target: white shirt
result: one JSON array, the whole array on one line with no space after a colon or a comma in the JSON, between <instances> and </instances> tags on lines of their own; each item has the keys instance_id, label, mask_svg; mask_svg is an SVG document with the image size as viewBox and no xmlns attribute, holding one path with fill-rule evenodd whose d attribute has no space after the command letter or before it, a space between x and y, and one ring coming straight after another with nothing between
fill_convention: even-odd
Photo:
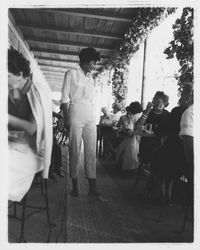
<instances>
[{"instance_id":1,"label":"white shirt","mask_svg":"<svg viewBox=\"0 0 200 250\"><path fill-rule=\"evenodd\" d=\"M186 109L182 115L180 125L181 129L180 132L180 136L182 135L193 136L193 105L190 106Z\"/></svg>"},{"instance_id":2,"label":"white shirt","mask_svg":"<svg viewBox=\"0 0 200 250\"><path fill-rule=\"evenodd\" d=\"M111 119L114 123L118 122L121 116L122 116L122 112L120 111L117 112L111 115L110 119L111 117Z\"/></svg>"},{"instance_id":3,"label":"white shirt","mask_svg":"<svg viewBox=\"0 0 200 250\"><path fill-rule=\"evenodd\" d=\"M70 70L65 73L65 76L63 81L62 90L61 103L80 104L90 104L88 103L94 104L95 92L95 85L94 80L90 74L88 72L85 76L85 74L79 65L78 67Z\"/></svg>"}]
</instances>

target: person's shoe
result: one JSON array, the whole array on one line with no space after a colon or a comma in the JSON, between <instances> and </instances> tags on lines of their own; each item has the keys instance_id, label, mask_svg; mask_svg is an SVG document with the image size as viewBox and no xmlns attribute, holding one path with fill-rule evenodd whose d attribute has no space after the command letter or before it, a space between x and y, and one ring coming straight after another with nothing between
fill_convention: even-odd
<instances>
[{"instance_id":1,"label":"person's shoe","mask_svg":"<svg viewBox=\"0 0 200 250\"><path fill-rule=\"evenodd\" d=\"M88 196L96 198L98 201L105 202L108 200L106 199L100 195L97 191L93 192L94 191L88 191Z\"/></svg>"},{"instance_id":2,"label":"person's shoe","mask_svg":"<svg viewBox=\"0 0 200 250\"><path fill-rule=\"evenodd\" d=\"M78 197L79 195L79 194L78 190L73 190L69 192L69 195L73 197Z\"/></svg>"}]
</instances>

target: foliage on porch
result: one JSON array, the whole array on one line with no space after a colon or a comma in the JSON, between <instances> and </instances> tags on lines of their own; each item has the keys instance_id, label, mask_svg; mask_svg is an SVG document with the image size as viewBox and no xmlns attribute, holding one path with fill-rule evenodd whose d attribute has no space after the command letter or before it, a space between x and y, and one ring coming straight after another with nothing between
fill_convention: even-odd
<instances>
[{"instance_id":1,"label":"foliage on porch","mask_svg":"<svg viewBox=\"0 0 200 250\"><path fill-rule=\"evenodd\" d=\"M112 58L109 62L107 66L108 70L110 68L114 69L112 80L112 84L113 94L115 102L121 103L123 106L125 101L127 92L127 77L128 71L127 67L133 54L139 49L140 45L144 42L148 35L152 30L154 28L160 24L167 16L175 12L175 8L138 8L136 17L133 21L132 25L124 35L124 39L123 40L116 49L116 50Z\"/></svg>"},{"instance_id":2,"label":"foliage on porch","mask_svg":"<svg viewBox=\"0 0 200 250\"><path fill-rule=\"evenodd\" d=\"M193 53L194 49L193 42L193 20L194 10L191 8L184 8L183 11L181 18L177 19L174 25L173 26L174 34L174 38L170 43L168 47L163 53L167 54L167 59L170 59L176 57L179 62L180 66L180 69L177 76L176 75L178 82L180 92L185 82L192 82L193 84L193 72L194 58Z\"/></svg>"}]
</instances>

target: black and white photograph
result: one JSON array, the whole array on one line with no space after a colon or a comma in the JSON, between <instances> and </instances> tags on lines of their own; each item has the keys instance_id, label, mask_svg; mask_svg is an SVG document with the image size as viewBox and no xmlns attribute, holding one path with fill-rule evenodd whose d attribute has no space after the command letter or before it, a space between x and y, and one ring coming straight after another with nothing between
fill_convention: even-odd
<instances>
[{"instance_id":1,"label":"black and white photograph","mask_svg":"<svg viewBox=\"0 0 200 250\"><path fill-rule=\"evenodd\" d=\"M198 132L198 104L199 82L196 54L199 46L197 28L199 9L196 1L113 1L70 1L57 2L49 1L10 1L6 4L2 4L2 36L1 60L5 71L5 78L1 80L4 86L1 95L3 114L2 129L2 159L6 158L3 168L1 186L1 241L7 247L50 245L56 243L55 247L66 244L66 248L84 243L84 247L90 247L94 243L93 247L112 247L143 248L164 247L186 247L190 249L197 248L199 220L198 212L199 206L198 184L199 180Z\"/></svg>"}]
</instances>

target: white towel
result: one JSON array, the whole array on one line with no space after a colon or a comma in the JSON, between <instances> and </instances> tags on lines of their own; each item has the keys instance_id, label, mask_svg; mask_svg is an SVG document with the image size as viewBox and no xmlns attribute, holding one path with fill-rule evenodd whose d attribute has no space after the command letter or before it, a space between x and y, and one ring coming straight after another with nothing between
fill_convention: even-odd
<instances>
[{"instance_id":1,"label":"white towel","mask_svg":"<svg viewBox=\"0 0 200 250\"><path fill-rule=\"evenodd\" d=\"M37 153L30 147L28 139L24 137L17 136L17 140L11 141L9 143L9 200L14 201L20 201L28 191L32 183L34 177L37 172L42 171L43 178L48 178L49 169L51 160L51 155L53 139L52 118L52 104L51 93L44 89L41 84L37 83L33 83L31 87L27 94L29 100L33 115L36 121L37 126L36 143Z\"/></svg>"},{"instance_id":2,"label":"white towel","mask_svg":"<svg viewBox=\"0 0 200 250\"><path fill-rule=\"evenodd\" d=\"M47 88L43 88L42 84L35 82L31 87L29 92L27 94L33 114L36 121L37 127L37 135L36 140L37 150L39 155L43 155L43 162L44 166L43 171L43 178L48 178L49 168L51 160L51 155L53 139L52 115L52 109L53 111L50 89L49 92Z\"/></svg>"}]
</instances>

